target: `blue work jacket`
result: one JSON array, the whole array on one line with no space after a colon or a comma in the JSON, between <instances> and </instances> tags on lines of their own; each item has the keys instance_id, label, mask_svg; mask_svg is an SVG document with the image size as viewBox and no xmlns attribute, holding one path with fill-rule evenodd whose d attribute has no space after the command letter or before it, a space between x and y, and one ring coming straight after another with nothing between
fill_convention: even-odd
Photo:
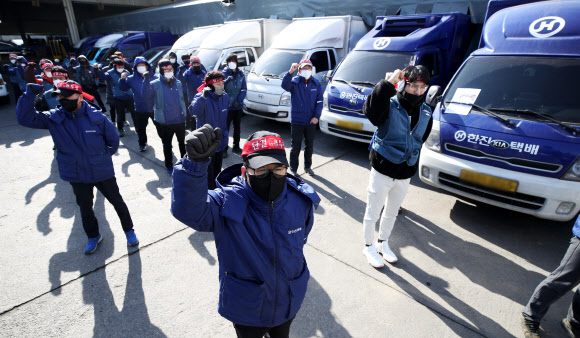
<instances>
[{"instance_id":1,"label":"blue work jacket","mask_svg":"<svg viewBox=\"0 0 580 338\"><path fill-rule=\"evenodd\" d=\"M284 77L282 81L281 87L285 90L291 93L291 123L301 125L309 125L313 117L320 119L323 105L323 94L321 85L319 81L313 77L310 77L307 85L305 82L305 78L301 76L292 77L291 73L287 73Z\"/></svg>"},{"instance_id":2,"label":"blue work jacket","mask_svg":"<svg viewBox=\"0 0 580 338\"><path fill-rule=\"evenodd\" d=\"M247 92L247 86L245 77L243 71L239 69L235 73L230 69L226 66L222 72L224 75L224 88L226 92L230 97L229 106L230 110L241 110L243 107L243 102L246 96ZM234 101L239 103L238 107L233 107Z\"/></svg>"},{"instance_id":3,"label":"blue work jacket","mask_svg":"<svg viewBox=\"0 0 580 338\"><path fill-rule=\"evenodd\" d=\"M218 127L222 130L222 134L219 147L216 151L222 151L227 147L229 134L227 124L228 107L229 99L228 95L225 92L221 97L212 92L209 93L207 98L203 98L203 92L200 93L196 94L189 108L190 114L196 118L196 124L198 128L207 123L214 128Z\"/></svg>"},{"instance_id":4,"label":"blue work jacket","mask_svg":"<svg viewBox=\"0 0 580 338\"><path fill-rule=\"evenodd\" d=\"M234 165L221 172L217 178L217 189L207 190L207 167L210 161L194 162L184 158L176 164L173 175L172 203L171 212L180 221L198 231L213 232L219 261L219 297L218 312L225 318L237 324L261 327L271 327L279 325L294 317L300 308L305 295L310 274L302 251L314 222L314 210L321 200L311 186L288 174L284 190L273 202L267 202L258 197L241 177L241 164Z\"/></svg>"}]
</instances>

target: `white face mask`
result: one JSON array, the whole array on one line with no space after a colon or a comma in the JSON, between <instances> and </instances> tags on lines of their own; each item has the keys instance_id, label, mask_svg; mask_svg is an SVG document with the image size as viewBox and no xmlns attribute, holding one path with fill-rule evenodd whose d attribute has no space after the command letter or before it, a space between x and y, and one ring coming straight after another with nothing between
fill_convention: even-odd
<instances>
[{"instance_id":1,"label":"white face mask","mask_svg":"<svg viewBox=\"0 0 580 338\"><path fill-rule=\"evenodd\" d=\"M171 72L164 72L164 76L166 79L170 79L172 78L174 73L172 72L174 71L169 71Z\"/></svg>"},{"instance_id":2,"label":"white face mask","mask_svg":"<svg viewBox=\"0 0 580 338\"><path fill-rule=\"evenodd\" d=\"M229 69L234 70L237 68L237 64L235 62L232 62L228 63L228 65Z\"/></svg>"},{"instance_id":3,"label":"white face mask","mask_svg":"<svg viewBox=\"0 0 580 338\"><path fill-rule=\"evenodd\" d=\"M69 59L72 61L77 60L74 58Z\"/></svg>"},{"instance_id":4,"label":"white face mask","mask_svg":"<svg viewBox=\"0 0 580 338\"><path fill-rule=\"evenodd\" d=\"M138 72L142 74L147 71L147 67L145 66L138 66L137 69Z\"/></svg>"},{"instance_id":5,"label":"white face mask","mask_svg":"<svg viewBox=\"0 0 580 338\"><path fill-rule=\"evenodd\" d=\"M17 60L15 59L10 59L11 63L14 64L15 64Z\"/></svg>"},{"instance_id":6,"label":"white face mask","mask_svg":"<svg viewBox=\"0 0 580 338\"><path fill-rule=\"evenodd\" d=\"M52 73L50 72L45 72L45 76L48 78L52 78Z\"/></svg>"},{"instance_id":7,"label":"white face mask","mask_svg":"<svg viewBox=\"0 0 580 338\"><path fill-rule=\"evenodd\" d=\"M300 75L304 77L304 78L308 80L311 76L312 75L312 71L310 70L302 70L301 72L300 70Z\"/></svg>"},{"instance_id":8,"label":"white face mask","mask_svg":"<svg viewBox=\"0 0 580 338\"><path fill-rule=\"evenodd\" d=\"M59 84L58 83L62 82L62 80L53 80L53 83L55 87Z\"/></svg>"},{"instance_id":9,"label":"white face mask","mask_svg":"<svg viewBox=\"0 0 580 338\"><path fill-rule=\"evenodd\" d=\"M55 63L58 63L59 61L59 59L54 59Z\"/></svg>"},{"instance_id":10,"label":"white face mask","mask_svg":"<svg viewBox=\"0 0 580 338\"><path fill-rule=\"evenodd\" d=\"M176 61L176 59L175 58L171 58L169 59L171 63L175 63Z\"/></svg>"},{"instance_id":11,"label":"white face mask","mask_svg":"<svg viewBox=\"0 0 580 338\"><path fill-rule=\"evenodd\" d=\"M21 64L21 67L26 67L26 64Z\"/></svg>"},{"instance_id":12,"label":"white face mask","mask_svg":"<svg viewBox=\"0 0 580 338\"><path fill-rule=\"evenodd\" d=\"M124 69L125 68L116 68L116 69L119 73L123 73Z\"/></svg>"}]
</instances>

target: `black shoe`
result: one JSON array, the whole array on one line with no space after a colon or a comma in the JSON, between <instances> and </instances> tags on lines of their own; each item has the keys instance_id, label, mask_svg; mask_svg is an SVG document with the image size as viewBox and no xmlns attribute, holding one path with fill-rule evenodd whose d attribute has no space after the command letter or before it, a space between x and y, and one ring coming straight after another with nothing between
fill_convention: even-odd
<instances>
[{"instance_id":1,"label":"black shoe","mask_svg":"<svg viewBox=\"0 0 580 338\"><path fill-rule=\"evenodd\" d=\"M141 146L140 146L139 150L141 151L139 152L142 152L146 151L147 147L146 143L145 145Z\"/></svg>"},{"instance_id":2,"label":"black shoe","mask_svg":"<svg viewBox=\"0 0 580 338\"><path fill-rule=\"evenodd\" d=\"M561 326L565 329L569 336L573 338L578 337L580 337L580 330L577 329L573 327L572 326L568 319L569 318L564 318L561 322Z\"/></svg>"},{"instance_id":3,"label":"black shoe","mask_svg":"<svg viewBox=\"0 0 580 338\"><path fill-rule=\"evenodd\" d=\"M529 338L539 338L540 336L540 331L539 327L540 325L539 323L534 321L528 320L522 315L521 318L521 324L524 336L524 337Z\"/></svg>"},{"instance_id":4,"label":"black shoe","mask_svg":"<svg viewBox=\"0 0 580 338\"><path fill-rule=\"evenodd\" d=\"M310 168L306 168L305 171L305 172L311 176L315 176L315 175L314 171Z\"/></svg>"},{"instance_id":5,"label":"black shoe","mask_svg":"<svg viewBox=\"0 0 580 338\"><path fill-rule=\"evenodd\" d=\"M297 173L297 171L291 168L290 167L289 172L290 174L298 178L301 176Z\"/></svg>"},{"instance_id":6,"label":"black shoe","mask_svg":"<svg viewBox=\"0 0 580 338\"><path fill-rule=\"evenodd\" d=\"M237 153L241 153L242 151L242 149L238 146L234 146L232 150L232 152Z\"/></svg>"}]
</instances>

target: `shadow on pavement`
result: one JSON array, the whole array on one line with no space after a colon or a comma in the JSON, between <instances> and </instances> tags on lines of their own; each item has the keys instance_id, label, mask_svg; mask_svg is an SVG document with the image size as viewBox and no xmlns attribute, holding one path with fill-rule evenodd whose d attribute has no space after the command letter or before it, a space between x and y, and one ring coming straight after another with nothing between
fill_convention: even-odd
<instances>
[{"instance_id":1,"label":"shadow on pavement","mask_svg":"<svg viewBox=\"0 0 580 338\"><path fill-rule=\"evenodd\" d=\"M129 168L131 165L141 163L142 168L146 170L152 170L157 175L157 179L152 180L145 183L146 188L153 196L159 200L164 198L159 191L159 189L167 188L171 186L171 178L167 175L163 166L151 161L148 157L152 157L157 160L155 156L155 149L149 145L147 149L142 155L127 147L127 152L130 158L121 165L122 171L125 177L130 177ZM122 143L126 148L125 142ZM144 155L147 154L147 157Z\"/></svg>"},{"instance_id":2,"label":"shadow on pavement","mask_svg":"<svg viewBox=\"0 0 580 338\"><path fill-rule=\"evenodd\" d=\"M407 293L419 302L480 334L491 337L510 336L511 334L493 320L450 293L448 289L448 282L438 277L430 275L401 255L400 248L409 247L415 247L442 267L452 270L457 270L474 284L482 287L491 292L502 296L521 304L527 301L528 293L521 291L527 289L534 290L538 280L544 279L541 274L528 270L497 253L478 244L464 240L447 231L409 210L405 210L397 219L397 223L390 243L393 250L401 259L396 265L385 271L386 275L394 281ZM395 269L405 270L419 282L426 285L444 301L452 307L466 319L460 318L443 307L423 293L410 283L391 271ZM472 216L463 220L465 222L476 222Z\"/></svg>"},{"instance_id":3,"label":"shadow on pavement","mask_svg":"<svg viewBox=\"0 0 580 338\"><path fill-rule=\"evenodd\" d=\"M359 223L362 223L366 206L366 201L363 201L357 198L330 181L319 175L311 176L304 175L305 181L320 195L327 199L331 203L337 206L354 220ZM320 215L321 211L318 210L315 212ZM326 186L329 190L322 187L322 185Z\"/></svg>"},{"instance_id":4,"label":"shadow on pavement","mask_svg":"<svg viewBox=\"0 0 580 338\"><path fill-rule=\"evenodd\" d=\"M141 276L142 272L142 267L139 249L131 249L128 258L129 267L123 307L120 312L116 306L113 295L106 277L106 260L112 256L114 251L114 244L113 235L109 223L105 218L105 199L101 193L96 192L95 213L99 222L99 230L104 239L92 255L85 255L83 252L86 236L83 229L79 210L73 224L73 228L67 244L67 251L55 254L50 260L49 267L49 277L52 287L52 293L56 295L60 294L62 290L59 286L62 284L60 280L61 272L79 272L82 277L83 297L85 304L93 304L94 324L93 337L127 337L131 336L154 337L164 337L163 332L150 322L146 305Z\"/></svg>"},{"instance_id":5,"label":"shadow on pavement","mask_svg":"<svg viewBox=\"0 0 580 338\"><path fill-rule=\"evenodd\" d=\"M300 337L351 337L348 331L344 328L331 311L332 302L329 296L318 282L311 275L308 285L307 293L301 308L291 326L291 336Z\"/></svg>"},{"instance_id":6,"label":"shadow on pavement","mask_svg":"<svg viewBox=\"0 0 580 338\"><path fill-rule=\"evenodd\" d=\"M213 233L209 232L203 232L195 231L189 236L189 240L192 246L202 258L205 258L208 262L212 266L216 264L216 259L211 255L206 246L205 242L214 242L214 238Z\"/></svg>"},{"instance_id":7,"label":"shadow on pavement","mask_svg":"<svg viewBox=\"0 0 580 338\"><path fill-rule=\"evenodd\" d=\"M54 184L54 196L53 200L44 206L37 217L37 229L46 236L52 231L50 224L50 216L53 211L60 208L60 217L67 219L74 217L77 208L71 186L68 182L63 181L59 176L57 162L54 157L51 164L50 176L27 191L25 198L25 204L30 204L35 194L47 185Z\"/></svg>"}]
</instances>

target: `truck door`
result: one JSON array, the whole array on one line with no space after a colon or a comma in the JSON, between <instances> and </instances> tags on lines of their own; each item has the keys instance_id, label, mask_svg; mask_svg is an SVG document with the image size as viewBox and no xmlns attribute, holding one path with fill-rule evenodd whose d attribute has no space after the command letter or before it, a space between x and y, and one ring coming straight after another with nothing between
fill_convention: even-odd
<instances>
[{"instance_id":1,"label":"truck door","mask_svg":"<svg viewBox=\"0 0 580 338\"><path fill-rule=\"evenodd\" d=\"M336 58L331 63L331 59L329 53L329 49L323 48L321 49L316 49L311 51L308 57L312 62L316 72L314 75L315 78L320 81L323 91L326 87L328 81L325 75L332 69L332 65L336 65ZM331 52L335 55L334 51Z\"/></svg>"}]
</instances>

